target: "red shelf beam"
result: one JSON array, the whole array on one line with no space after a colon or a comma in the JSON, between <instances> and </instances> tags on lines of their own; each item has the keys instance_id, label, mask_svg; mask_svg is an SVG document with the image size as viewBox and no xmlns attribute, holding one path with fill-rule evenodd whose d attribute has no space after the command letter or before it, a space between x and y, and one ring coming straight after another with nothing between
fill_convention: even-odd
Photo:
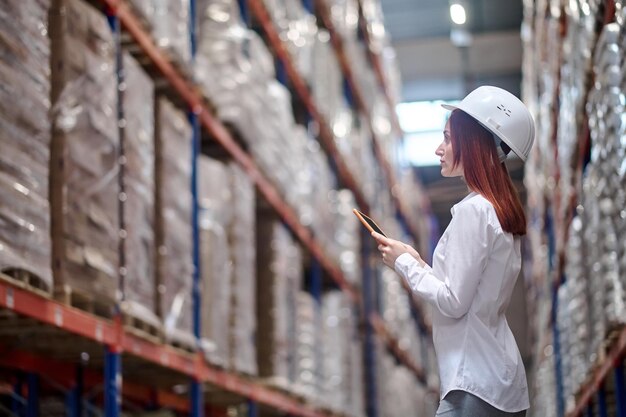
<instances>
[{"instance_id":1,"label":"red shelf beam","mask_svg":"<svg viewBox=\"0 0 626 417\"><path fill-rule=\"evenodd\" d=\"M173 348L148 341L132 334L127 333L117 320L111 322L69 307L58 302L0 281L0 309L12 310L22 316L33 318L41 322L81 336L89 340L110 345L119 349L120 353L132 355L205 383L209 383L231 392L285 412L305 417L323 417L327 414L300 402L296 399L250 380L214 367L206 363L200 354L191 354L180 352ZM47 373L63 384L69 387L73 384L73 374L69 373L67 365L47 358L43 360L35 355L24 352L8 351L0 346L0 364L16 368ZM124 382L123 393L131 398L141 399L146 395L156 393L162 404L181 408L183 404L176 395L163 391L153 391L146 387ZM89 373L85 376L95 383L102 380L101 375L97 373ZM59 322L58 317L63 317Z\"/></svg>"},{"instance_id":2,"label":"red shelf beam","mask_svg":"<svg viewBox=\"0 0 626 417\"><path fill-rule=\"evenodd\" d=\"M123 27L131 36L154 65L198 117L202 125L210 134L242 167L269 203L282 218L335 282L354 299L358 299L358 292L346 280L340 269L325 254L322 248L313 238L309 230L300 224L294 211L286 204L273 184L263 175L249 155L239 146L223 124L214 117L195 87L182 76L154 43L150 35L146 33L138 19L133 14L126 2L119 0L99 0L105 5L118 17Z\"/></svg>"},{"instance_id":3,"label":"red shelf beam","mask_svg":"<svg viewBox=\"0 0 626 417\"><path fill-rule=\"evenodd\" d=\"M336 145L333 133L329 125L315 103L305 81L295 65L288 50L279 35L262 0L248 0L248 4L263 30L272 49L284 66L290 82L309 113L318 126L320 143L326 152L333 160L337 168L340 181L353 192L358 205L365 213L369 212L369 206L357 182L342 157Z\"/></svg>"},{"instance_id":4,"label":"red shelf beam","mask_svg":"<svg viewBox=\"0 0 626 417\"><path fill-rule=\"evenodd\" d=\"M623 359L626 354L626 326L621 331L615 343L604 360L595 371L589 383L578 397L575 408L572 412L568 413L566 417L577 417L581 416L609 374L619 362Z\"/></svg>"}]
</instances>

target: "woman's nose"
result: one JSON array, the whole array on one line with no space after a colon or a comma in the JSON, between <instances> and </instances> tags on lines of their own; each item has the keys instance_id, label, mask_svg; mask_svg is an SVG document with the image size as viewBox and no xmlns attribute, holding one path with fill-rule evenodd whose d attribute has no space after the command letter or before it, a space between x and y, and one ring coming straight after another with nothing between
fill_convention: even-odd
<instances>
[{"instance_id":1,"label":"woman's nose","mask_svg":"<svg viewBox=\"0 0 626 417\"><path fill-rule=\"evenodd\" d=\"M440 144L435 151L435 154L438 156L442 156L443 154L443 152L441 144Z\"/></svg>"}]
</instances>

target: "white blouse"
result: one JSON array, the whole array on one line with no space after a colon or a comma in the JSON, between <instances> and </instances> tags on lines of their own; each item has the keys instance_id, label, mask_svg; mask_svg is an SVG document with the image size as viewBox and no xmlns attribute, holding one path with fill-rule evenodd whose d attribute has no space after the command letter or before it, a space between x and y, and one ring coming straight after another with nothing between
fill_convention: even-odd
<instances>
[{"instance_id":1,"label":"white blouse","mask_svg":"<svg viewBox=\"0 0 626 417\"><path fill-rule=\"evenodd\" d=\"M521 266L521 239L503 231L492 204L478 193L471 193L452 208L452 220L440 240L434 252L432 268L428 266L422 267L408 252L398 257L395 263L395 270L405 279L416 294L433 306L433 336L440 374L440 393L442 400L450 390L461 390L474 394L495 407L507 412L516 412L529 408L528 389L524 366L516 342L507 322L505 315Z\"/></svg>"}]
</instances>

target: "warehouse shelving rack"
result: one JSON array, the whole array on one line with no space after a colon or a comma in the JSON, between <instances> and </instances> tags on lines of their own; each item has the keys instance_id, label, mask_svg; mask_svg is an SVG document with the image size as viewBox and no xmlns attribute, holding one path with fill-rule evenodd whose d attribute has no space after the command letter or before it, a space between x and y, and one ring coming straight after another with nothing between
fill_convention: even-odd
<instances>
[{"instance_id":1,"label":"warehouse shelving rack","mask_svg":"<svg viewBox=\"0 0 626 417\"><path fill-rule=\"evenodd\" d=\"M607 417L605 384L612 376L618 417L626 416L626 386L624 382L624 361L626 357L626 326L613 332L609 346L594 367L586 383L577 395L574 409L565 415L563 392L563 375L561 369L561 353L558 341L559 333L556 326L557 292L565 280L565 246L578 199L578 188L574 186L565 210L561 210L560 192L555 192L552 197L552 211L546 229L549 242L549 259L554 260L554 265L551 265L552 299L551 324L553 328L549 331L553 333L557 395L556 402L559 416L573 417L594 416L594 401L597 406L599 417ZM578 148L573 180L577 185L582 182L586 159L591 147L591 137L586 112L583 116L582 130L577 140ZM602 26L614 21L616 5L614 0L603 0L604 13ZM555 144L558 127L558 106L553 111L551 123L553 127L552 138ZM554 177L558 184L561 175L555 146L554 165ZM560 80L556 79L554 97L559 98ZM565 19L561 19L561 35L567 32ZM589 91L586 90L583 96L586 103ZM593 86L594 79L593 75L588 87ZM565 213L565 217L561 219L557 213Z\"/></svg>"},{"instance_id":2,"label":"warehouse shelving rack","mask_svg":"<svg viewBox=\"0 0 626 417\"><path fill-rule=\"evenodd\" d=\"M189 353L146 340L126 331L118 315L110 320L81 311L15 285L0 281L0 311L9 313L13 325L22 330L41 331L64 341L61 345L33 346L33 352L7 350L0 342L0 350L3 354L2 365L20 369L30 375L41 374L61 380L68 389L68 395L80 396L80 387L104 381L103 401L106 417L118 417L122 397L169 407L196 417L204 415L203 386L207 384L250 401L249 415L255 415L257 403L292 415L311 416L324 416L328 413L281 392L274 390L247 378L221 370L206 363L199 353ZM140 55L176 95L175 101L190 109L190 121L194 129L194 151L198 154L201 128L208 132L232 158L241 165L268 203L312 255L319 267L358 305L362 304L361 294L350 284L307 229L300 224L293 210L283 201L275 187L262 173L225 127L212 114L208 105L185 77L155 45L124 0L91 0L91 3L105 7L113 28L132 42L133 52ZM343 184L353 191L362 209L368 211L368 205L334 145L332 134L325 123L320 123L320 138L327 152L335 162ZM120 377L123 367L149 379L157 373L167 376L168 380L189 385L189 399L171 392L126 381L122 384ZM398 343L386 329L383 320L369 307L365 306L374 330L387 344L398 360L414 372L420 381L424 381L424 374L399 347ZM91 362L103 365L104 375L86 369L66 379L63 375L69 375L76 364L68 359L77 357L82 352L89 352ZM197 305L199 301L197 272L194 278L194 333L198 336L200 319ZM303 98L309 97L308 111L321 122L321 115L316 109L304 83L299 88ZM301 79L292 64L285 66L292 81ZM394 183L390 166L383 160L389 183ZM30 389L28 405L36 401L36 389ZM34 408L30 406L27 416L36 416ZM290 60L284 49L283 62L289 64ZM194 232L195 246L197 251L197 223ZM356 84L352 81L353 94L358 95ZM194 261L198 266L198 253L194 251ZM250 0L251 7L257 0ZM375 408L370 415L377 415ZM364 234L363 240L370 238Z\"/></svg>"}]
</instances>

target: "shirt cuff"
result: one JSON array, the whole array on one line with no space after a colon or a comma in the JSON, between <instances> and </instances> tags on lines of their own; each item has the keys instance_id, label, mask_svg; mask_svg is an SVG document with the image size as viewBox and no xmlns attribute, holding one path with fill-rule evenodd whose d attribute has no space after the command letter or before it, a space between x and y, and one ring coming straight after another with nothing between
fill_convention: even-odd
<instances>
[{"instance_id":1,"label":"shirt cuff","mask_svg":"<svg viewBox=\"0 0 626 417\"><path fill-rule=\"evenodd\" d=\"M394 267L397 273L398 273L405 278L408 278L409 271L413 268L421 268L418 261L413 256L408 253L403 253L396 259Z\"/></svg>"}]
</instances>

